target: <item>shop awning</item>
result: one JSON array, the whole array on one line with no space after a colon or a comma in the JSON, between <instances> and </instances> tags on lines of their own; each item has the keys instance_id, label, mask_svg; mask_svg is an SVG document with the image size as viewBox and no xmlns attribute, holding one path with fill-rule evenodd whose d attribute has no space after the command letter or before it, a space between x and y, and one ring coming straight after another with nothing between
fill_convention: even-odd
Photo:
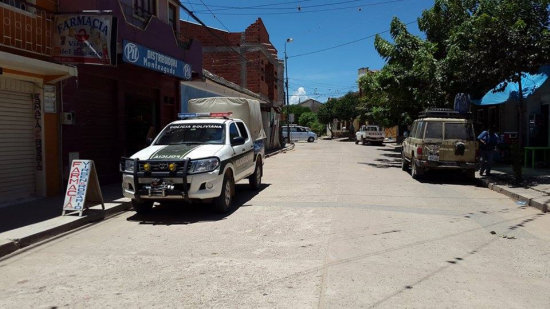
<instances>
[{"instance_id":1,"label":"shop awning","mask_svg":"<svg viewBox=\"0 0 550 309\"><path fill-rule=\"evenodd\" d=\"M63 65L31 58L13 54L0 51L0 68L2 68L3 73L17 74L30 76L43 79L45 83L54 83L61 80L75 76L77 76L77 68L71 66Z\"/></svg>"},{"instance_id":2,"label":"shop awning","mask_svg":"<svg viewBox=\"0 0 550 309\"><path fill-rule=\"evenodd\" d=\"M509 100L518 100L519 96L519 88L518 83L513 83L509 82L503 91L496 91L497 89L501 89L505 82L502 82L493 89L488 92L480 99L476 100L472 100L472 104L483 106L500 104L505 103ZM532 95L535 91L543 85L550 75L550 65L542 66L538 74L532 74L524 73L521 79L523 95L525 99Z\"/></svg>"}]
</instances>

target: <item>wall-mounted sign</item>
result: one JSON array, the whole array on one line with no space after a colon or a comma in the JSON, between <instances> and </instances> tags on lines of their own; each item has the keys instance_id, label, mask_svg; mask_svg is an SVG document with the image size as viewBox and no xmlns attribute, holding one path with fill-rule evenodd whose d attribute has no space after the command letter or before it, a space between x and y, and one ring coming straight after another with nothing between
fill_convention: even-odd
<instances>
[{"instance_id":1,"label":"wall-mounted sign","mask_svg":"<svg viewBox=\"0 0 550 309\"><path fill-rule=\"evenodd\" d=\"M56 89L55 85L44 85L43 94L44 100L44 112L47 113L56 113Z\"/></svg>"},{"instance_id":2,"label":"wall-mounted sign","mask_svg":"<svg viewBox=\"0 0 550 309\"><path fill-rule=\"evenodd\" d=\"M191 80L191 66L188 64L182 61L150 49L141 45L123 40L123 61L131 64L149 69L166 74L179 77L180 79Z\"/></svg>"},{"instance_id":3,"label":"wall-mounted sign","mask_svg":"<svg viewBox=\"0 0 550 309\"><path fill-rule=\"evenodd\" d=\"M65 215L65 212L70 211L78 211L80 217L84 210L90 203L94 202L102 205L102 208L105 209L102 195L93 160L73 160L71 164L66 193L65 196L62 215Z\"/></svg>"},{"instance_id":4,"label":"wall-mounted sign","mask_svg":"<svg viewBox=\"0 0 550 309\"><path fill-rule=\"evenodd\" d=\"M114 64L116 49L116 18L110 15L91 15L79 14L77 15L57 15L55 19L53 41L53 54L54 58L63 63L78 63L101 64L107 65Z\"/></svg>"},{"instance_id":5,"label":"wall-mounted sign","mask_svg":"<svg viewBox=\"0 0 550 309\"><path fill-rule=\"evenodd\" d=\"M40 94L32 94L33 103L34 107L34 116L35 120L34 131L35 138L36 162L36 170L40 171L43 169L42 162L43 157L42 156L42 129L41 125L42 115L42 110L40 98Z\"/></svg>"}]
</instances>

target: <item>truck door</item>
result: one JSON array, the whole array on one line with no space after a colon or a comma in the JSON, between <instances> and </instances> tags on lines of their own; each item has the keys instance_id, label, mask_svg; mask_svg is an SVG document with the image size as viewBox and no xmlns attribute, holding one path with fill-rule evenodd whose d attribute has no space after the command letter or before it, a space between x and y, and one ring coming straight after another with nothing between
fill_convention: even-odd
<instances>
[{"instance_id":1,"label":"truck door","mask_svg":"<svg viewBox=\"0 0 550 309\"><path fill-rule=\"evenodd\" d=\"M243 124L241 122L240 124L243 134L239 129L236 123L231 123L229 128L230 142L236 137L242 137L245 139L245 143L241 145L232 145L233 150L234 154L232 161L235 171L235 181L239 180L246 176L249 171L254 168L253 164L254 158L254 153L253 144L249 135Z\"/></svg>"}]
</instances>

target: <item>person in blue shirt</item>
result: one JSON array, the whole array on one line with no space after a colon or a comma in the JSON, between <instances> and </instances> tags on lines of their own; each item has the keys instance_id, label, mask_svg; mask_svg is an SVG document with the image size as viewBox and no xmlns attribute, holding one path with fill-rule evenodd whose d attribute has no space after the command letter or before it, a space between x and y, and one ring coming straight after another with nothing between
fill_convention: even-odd
<instances>
[{"instance_id":1,"label":"person in blue shirt","mask_svg":"<svg viewBox=\"0 0 550 309\"><path fill-rule=\"evenodd\" d=\"M479 145L481 158L480 159L480 175L483 176L485 172L487 176L491 174L491 170L496 147L499 141L499 137L496 133L495 127L489 127L488 129L482 132L477 138L480 143Z\"/></svg>"}]
</instances>

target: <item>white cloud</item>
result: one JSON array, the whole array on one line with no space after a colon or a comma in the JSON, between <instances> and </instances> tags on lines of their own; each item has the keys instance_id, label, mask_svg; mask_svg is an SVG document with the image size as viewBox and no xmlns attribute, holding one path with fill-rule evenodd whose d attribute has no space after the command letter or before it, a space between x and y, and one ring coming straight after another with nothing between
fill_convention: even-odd
<instances>
[{"instance_id":1,"label":"white cloud","mask_svg":"<svg viewBox=\"0 0 550 309\"><path fill-rule=\"evenodd\" d=\"M295 91L293 93L289 99L290 104L298 104L305 101L306 100L310 98L307 95L307 93L304 87L300 87Z\"/></svg>"}]
</instances>

